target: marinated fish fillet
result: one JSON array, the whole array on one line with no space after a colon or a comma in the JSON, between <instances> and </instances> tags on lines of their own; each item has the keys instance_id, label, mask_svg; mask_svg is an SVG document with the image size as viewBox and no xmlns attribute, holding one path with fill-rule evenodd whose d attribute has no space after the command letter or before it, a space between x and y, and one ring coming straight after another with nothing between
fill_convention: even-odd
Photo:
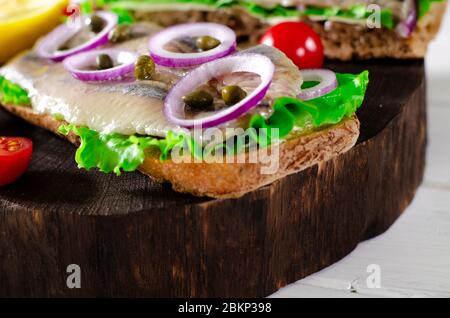
<instances>
[{"instance_id":1,"label":"marinated fish fillet","mask_svg":"<svg viewBox=\"0 0 450 318\"><path fill-rule=\"evenodd\" d=\"M66 71L61 63L51 63L38 58L35 53L31 52L18 58L0 70L0 74L28 90L32 103L33 110L37 113L62 116L69 123L81 126L86 126L96 131L109 133L114 132L128 135L137 134L164 137L169 130L176 131L180 129L167 121L163 113L163 101L167 93L177 80L190 70L180 69L157 68L157 75L153 81L137 81L125 79L119 82L107 82L99 84L86 83L75 79ZM268 103L275 98L281 96L295 96L300 92L301 82L301 75L298 69L281 51L265 46L259 46L240 53L255 53L262 54L270 58L276 66L272 84L263 103L267 107L257 107L255 111L266 113ZM151 26L148 30L150 35L128 41L115 47L134 51L140 54L148 54L147 44L150 36L159 29ZM221 79L225 84L245 82L248 89L257 85L257 81L252 81L245 77L232 74ZM228 126L241 126L241 121L236 121Z\"/></svg>"}]
</instances>

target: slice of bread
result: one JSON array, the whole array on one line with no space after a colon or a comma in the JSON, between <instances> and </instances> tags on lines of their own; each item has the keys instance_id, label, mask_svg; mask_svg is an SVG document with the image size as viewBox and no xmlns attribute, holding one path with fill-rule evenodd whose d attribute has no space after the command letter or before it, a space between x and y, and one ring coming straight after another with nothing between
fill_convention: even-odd
<instances>
[{"instance_id":1,"label":"slice of bread","mask_svg":"<svg viewBox=\"0 0 450 318\"><path fill-rule=\"evenodd\" d=\"M243 163L176 163L171 160L159 161L159 153L149 150L146 159L139 169L143 173L149 176L157 182L170 182L174 190L200 196L207 196L217 198L224 198L237 197L271 183L287 175L303 170L316 164L330 159L351 149L355 144L359 136L359 122L355 114L353 117L347 118L335 125L326 127L322 129L306 135L294 136L281 143L277 149L279 153L278 169L272 174L262 174L264 163L251 163L247 160L238 161ZM7 110L33 124L49 130L67 139L75 145L79 145L79 138L72 133L67 136L63 136L58 133L59 126L64 123L49 115L36 114L31 108L11 105L1 105ZM249 153L238 155L248 158ZM266 151L262 149L258 151Z\"/></svg>"},{"instance_id":2,"label":"slice of bread","mask_svg":"<svg viewBox=\"0 0 450 318\"><path fill-rule=\"evenodd\" d=\"M439 29L446 7L446 2L441 3L434 3L430 12L423 17L419 22L417 27L409 38L402 38L398 36L395 30L379 29L368 29L364 26L360 25L351 25L340 23L333 23L327 24L316 22L309 22L315 31L320 35L324 45L326 56L331 59L347 60L356 59L387 58L408 59L421 58L425 57L429 43L433 40Z\"/></svg>"},{"instance_id":3,"label":"slice of bread","mask_svg":"<svg viewBox=\"0 0 450 318\"><path fill-rule=\"evenodd\" d=\"M369 29L364 25L335 22L321 22L305 20L321 37L325 48L325 54L328 58L342 60L381 58L396 58L400 59L423 58L426 53L429 42L434 38L439 29L446 8L447 2L433 3L430 11L419 21L418 26L409 38L400 38L395 31L383 28ZM264 33L270 26L268 22L252 15L242 8L236 6L229 8L203 11L199 10L136 12L134 14L138 20L152 21L165 27L176 24L191 22L200 22L205 21L225 24L234 29L242 46L252 46L256 44Z\"/></svg>"}]
</instances>

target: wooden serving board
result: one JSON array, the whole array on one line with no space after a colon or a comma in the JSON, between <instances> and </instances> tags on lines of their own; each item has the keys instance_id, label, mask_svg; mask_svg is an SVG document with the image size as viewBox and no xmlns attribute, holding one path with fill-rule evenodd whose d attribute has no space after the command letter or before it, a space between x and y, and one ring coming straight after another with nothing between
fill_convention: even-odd
<instances>
[{"instance_id":1,"label":"wooden serving board","mask_svg":"<svg viewBox=\"0 0 450 318\"><path fill-rule=\"evenodd\" d=\"M0 110L0 135L20 135L33 139L35 146L34 156L29 172L16 183L0 189L0 296L56 296L69 297L88 296L213 297L254 297L267 296L282 287L334 263L352 251L359 242L383 232L391 225L411 201L423 175L425 160L426 136L425 84L423 61L382 61L350 64L330 63L328 67L341 72L357 72L370 69L370 83L365 103L358 113L361 123L361 136L356 147L347 153L327 162L290 176L238 199L216 200L175 193L169 186L156 184L139 173L126 174L120 177L78 170L75 163L73 146L44 130L32 126ZM81 269L81 289L69 289L66 285L68 264L78 264Z\"/></svg>"}]
</instances>

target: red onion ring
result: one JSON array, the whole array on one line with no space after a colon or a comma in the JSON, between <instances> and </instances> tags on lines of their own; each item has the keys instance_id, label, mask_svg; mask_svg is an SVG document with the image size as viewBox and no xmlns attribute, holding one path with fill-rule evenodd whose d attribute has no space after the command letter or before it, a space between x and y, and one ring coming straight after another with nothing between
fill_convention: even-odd
<instances>
[{"instance_id":1,"label":"red onion ring","mask_svg":"<svg viewBox=\"0 0 450 318\"><path fill-rule=\"evenodd\" d=\"M82 18L84 22L77 25L68 22L59 26L49 33L37 46L37 52L38 56L57 62L61 61L68 57L81 52L89 51L108 42L108 33L118 24L118 18L116 14L109 12L99 11L94 13L107 22L102 31L98 33L95 37L84 43L78 46L68 50L58 50L62 45L72 37L82 30L83 27L86 27L86 22L90 17L92 15L84 15Z\"/></svg>"},{"instance_id":2,"label":"red onion ring","mask_svg":"<svg viewBox=\"0 0 450 318\"><path fill-rule=\"evenodd\" d=\"M301 90L301 93L297 97L302 100L306 101L320 97L329 93L336 89L338 85L337 80L335 73L329 70L325 69L306 69L301 71L302 76L304 82L313 81L319 82L319 84L313 87Z\"/></svg>"},{"instance_id":3,"label":"red onion ring","mask_svg":"<svg viewBox=\"0 0 450 318\"><path fill-rule=\"evenodd\" d=\"M214 127L235 119L239 117L257 105L265 96L270 86L273 76L275 68L272 62L268 57L257 54L240 54L216 60L202 65L190 72L175 85L166 97L164 103L164 112L167 119L174 124L187 128L195 128L193 127L205 128ZM258 74L261 78L261 82L255 90L245 98L238 103L222 110L215 112L211 115L206 117L193 119L186 119L184 111L185 106L182 99L187 94L193 91L201 85L207 82L212 78L235 72L249 72Z\"/></svg>"},{"instance_id":4,"label":"red onion ring","mask_svg":"<svg viewBox=\"0 0 450 318\"><path fill-rule=\"evenodd\" d=\"M174 26L161 31L152 37L149 42L149 46L150 54L156 64L168 67L190 67L198 65L220 58L224 57L232 53L236 50L236 36L233 30L223 25L214 23L193 23ZM203 36L210 36L219 40L221 44L215 48L207 51L196 53L182 53L172 52L164 49L164 45L178 38L186 36L194 37Z\"/></svg>"},{"instance_id":5,"label":"red onion ring","mask_svg":"<svg viewBox=\"0 0 450 318\"><path fill-rule=\"evenodd\" d=\"M65 67L72 75L75 78L82 81L105 81L119 79L128 74L134 71L134 66L137 59L138 55L133 52L116 49L106 49L102 50L95 50L74 55L68 58L63 62ZM114 61L119 63L119 65L110 69L102 70L86 70L87 67L96 65L96 57L101 54L108 54Z\"/></svg>"},{"instance_id":6,"label":"red onion ring","mask_svg":"<svg viewBox=\"0 0 450 318\"><path fill-rule=\"evenodd\" d=\"M404 38L408 38L412 33L415 29L417 25L417 16L418 18L417 9L417 5L416 0L410 0L410 5L408 13L406 18L397 25L396 30L397 34L401 37Z\"/></svg>"}]
</instances>

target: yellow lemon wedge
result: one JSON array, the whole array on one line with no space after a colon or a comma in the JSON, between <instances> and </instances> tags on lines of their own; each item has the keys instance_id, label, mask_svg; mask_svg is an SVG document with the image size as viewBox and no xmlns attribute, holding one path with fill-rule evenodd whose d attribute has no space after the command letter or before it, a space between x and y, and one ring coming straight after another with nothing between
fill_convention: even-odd
<instances>
[{"instance_id":1,"label":"yellow lemon wedge","mask_svg":"<svg viewBox=\"0 0 450 318\"><path fill-rule=\"evenodd\" d=\"M63 10L68 4L69 0L0 0L0 64L4 63L10 58L21 51L32 47L38 38L54 29L57 25L61 23Z\"/></svg>"}]
</instances>

